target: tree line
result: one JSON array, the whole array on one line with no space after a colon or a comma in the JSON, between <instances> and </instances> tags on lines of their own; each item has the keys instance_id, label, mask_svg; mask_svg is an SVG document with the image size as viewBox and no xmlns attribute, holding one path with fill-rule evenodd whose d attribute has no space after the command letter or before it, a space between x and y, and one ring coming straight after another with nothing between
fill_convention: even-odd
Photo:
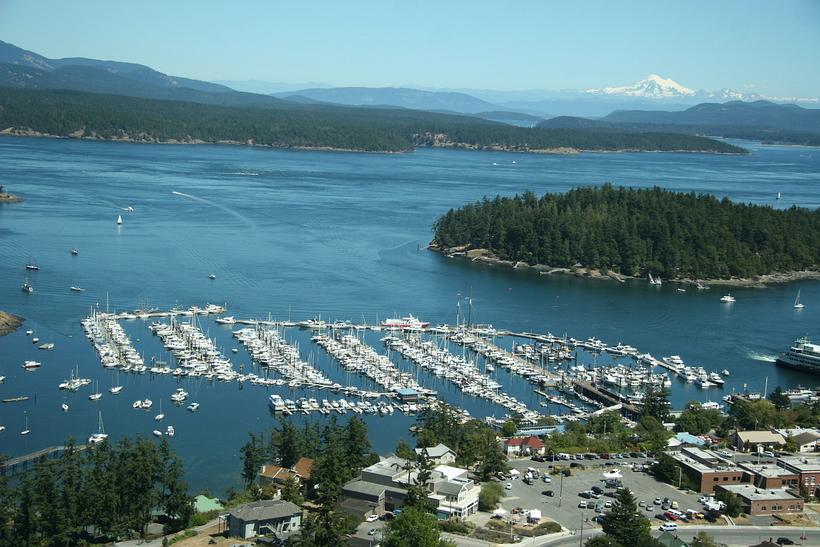
<instances>
[{"instance_id":1,"label":"tree line","mask_svg":"<svg viewBox=\"0 0 820 547\"><path fill-rule=\"evenodd\" d=\"M820 210L795 207L780 211L767 206L738 203L708 195L667 191L657 187L650 189L631 189L607 184L600 187L577 188L563 194L546 194L540 198L531 192L509 197L487 198L449 211L435 221L433 243L445 249L461 247L488 249L501 259L560 267L582 266L634 276L654 275L672 279L722 279L817 268L820 263Z\"/></svg>"},{"instance_id":2,"label":"tree line","mask_svg":"<svg viewBox=\"0 0 820 547\"><path fill-rule=\"evenodd\" d=\"M0 545L51 546L75 545L90 541L114 540L142 535L156 509L165 513L165 530L169 532L185 528L194 512L193 499L189 494L182 463L164 439L158 443L137 436L135 439L124 438L115 444L105 441L81 451L71 439L59 458L51 460L44 458L12 484L5 476L0 476Z\"/></svg>"},{"instance_id":3,"label":"tree line","mask_svg":"<svg viewBox=\"0 0 820 547\"><path fill-rule=\"evenodd\" d=\"M419 146L432 146L437 136L445 136L448 143L469 147L510 149L522 151L564 147L582 150L602 150L700 151L724 153L741 153L746 151L727 143L696 136L666 133L608 132L569 129L521 128L466 116L392 108L372 108L314 104L300 104L284 101L261 107L237 107L60 90L34 90L3 88L0 94L0 130L8 128L26 128L50 135L161 142L249 143L274 147L326 148L363 151L407 151Z\"/></svg>"}]
</instances>

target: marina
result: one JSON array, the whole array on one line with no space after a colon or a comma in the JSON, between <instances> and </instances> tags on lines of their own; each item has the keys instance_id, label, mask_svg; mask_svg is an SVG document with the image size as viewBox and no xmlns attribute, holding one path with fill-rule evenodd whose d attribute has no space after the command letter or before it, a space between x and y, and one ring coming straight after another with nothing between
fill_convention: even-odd
<instances>
[{"instance_id":1,"label":"marina","mask_svg":"<svg viewBox=\"0 0 820 547\"><path fill-rule=\"evenodd\" d=\"M402 402L370 376L344 366L310 338L352 336L391 361L402 376L375 368L362 371L398 384L411 378L441 401L482 419L504 420L514 412L400 356L380 339L416 335L468 363L531 412L570 420L622 404L641 390L633 381L667 374L673 408L681 409L691 400L726 405L723 396L776 386L814 388L815 376L773 364L798 335L817 339L819 284L805 280L764 290L712 286L712 290L676 292L674 282L650 287L645 278L615 283L451 260L426 250L432 220L455 205L497 194L560 192L575 186L600 183L602 172L615 184L713 193L746 202L766 204L782 189L780 207L820 205L815 184L819 161L798 147L758 147L748 157L717 156L706 159L676 154L674 171L666 154L579 155L574 158L433 150L391 156L252 150L241 147L127 147L111 143L0 137L4 159L0 174L27 198L22 206L2 207L0 265L2 309L26 318L25 327L2 338L0 399L28 398L4 405L0 451L13 456L64 444L68 436L84 440L97 431L98 412L102 410L110 440L160 431L186 461L191 486L218 489L237 483L236 451L250 431L263 431L281 418L270 413L270 394L288 400L365 402L390 404L395 412L296 412L287 418L297 422L361 416L373 432L373 450L389 454L399 439L408 439L420 403ZM232 333L243 329L276 330L285 343L299 348L299 359L331 382L331 387L288 386L290 379L257 361ZM231 365L230 380L217 380L217 371L200 356L181 362L149 328L152 322L190 324L196 311L195 326ZM705 387L660 363L677 353L686 366L720 374L725 385ZM417 332L393 329L384 322L412 317L428 325ZM651 368L622 353L626 344L658 359ZM111 316L94 320L94 341L80 322L93 309ZM461 347L456 338L466 322L470 337L489 346ZM179 407L169 398L179 387L189 394ZM202 451L216 430L223 440L218 448ZM57 388L73 378L90 382L73 390ZM132 409L133 402L152 400L151 410ZM574 381L593 385L599 393L574 388ZM721 305L719 298L730 292L737 303ZM24 269L29 256L36 259L37 272ZM43 363L37 370L20 367L28 360ZM463 313L456 318L457 294L472 296L460 299ZM26 275L33 293L20 291ZM37 349L43 342L55 344L48 352ZM793 308L798 290L803 309Z\"/></svg>"}]
</instances>

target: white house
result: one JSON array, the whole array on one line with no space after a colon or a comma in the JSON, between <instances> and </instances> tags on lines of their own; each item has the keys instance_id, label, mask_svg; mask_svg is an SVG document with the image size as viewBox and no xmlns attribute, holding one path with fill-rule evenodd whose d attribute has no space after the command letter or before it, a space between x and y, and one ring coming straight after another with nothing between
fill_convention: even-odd
<instances>
[{"instance_id":1,"label":"white house","mask_svg":"<svg viewBox=\"0 0 820 547\"><path fill-rule=\"evenodd\" d=\"M454 463L456 459L456 455L455 452L444 444L439 443L438 445L432 447L420 448L416 448L415 452L420 455L425 454L431 461L437 465L448 465Z\"/></svg>"},{"instance_id":2,"label":"white house","mask_svg":"<svg viewBox=\"0 0 820 547\"><path fill-rule=\"evenodd\" d=\"M806 431L792 437L797 446L798 452L805 453L809 453L817 451L820 446L819 439L820 441L820 435L811 431Z\"/></svg>"}]
</instances>

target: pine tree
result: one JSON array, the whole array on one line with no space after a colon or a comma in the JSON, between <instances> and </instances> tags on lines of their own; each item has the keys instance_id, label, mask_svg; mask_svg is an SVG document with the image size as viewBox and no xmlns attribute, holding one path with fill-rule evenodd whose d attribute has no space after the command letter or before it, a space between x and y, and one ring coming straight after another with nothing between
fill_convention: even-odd
<instances>
[{"instance_id":1,"label":"pine tree","mask_svg":"<svg viewBox=\"0 0 820 547\"><path fill-rule=\"evenodd\" d=\"M611 511L605 517L602 525L604 533L611 537L624 546L636 545L649 539L650 526L649 521L638 513L636 497L626 488L617 491L616 500Z\"/></svg>"}]
</instances>

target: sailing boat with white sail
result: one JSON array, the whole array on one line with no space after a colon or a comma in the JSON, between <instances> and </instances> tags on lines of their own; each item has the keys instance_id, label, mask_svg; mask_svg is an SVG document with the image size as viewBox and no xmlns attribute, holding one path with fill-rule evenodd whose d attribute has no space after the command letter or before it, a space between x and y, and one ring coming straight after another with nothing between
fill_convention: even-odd
<instances>
[{"instance_id":1,"label":"sailing boat with white sail","mask_svg":"<svg viewBox=\"0 0 820 547\"><path fill-rule=\"evenodd\" d=\"M800 302L800 289L798 289L798 291L794 304L794 308L799 310L804 308L805 306L804 304Z\"/></svg>"},{"instance_id":2,"label":"sailing boat with white sail","mask_svg":"<svg viewBox=\"0 0 820 547\"><path fill-rule=\"evenodd\" d=\"M95 444L100 443L106 440L108 436L104 431L102 416L100 411L98 415L98 433L91 435L88 440L89 444Z\"/></svg>"},{"instance_id":3,"label":"sailing boat with white sail","mask_svg":"<svg viewBox=\"0 0 820 547\"><path fill-rule=\"evenodd\" d=\"M122 391L123 387L122 385L119 385L119 371L117 371L116 376L116 381L117 385L113 386L109 389L110 393L114 395L118 394Z\"/></svg>"}]
</instances>

